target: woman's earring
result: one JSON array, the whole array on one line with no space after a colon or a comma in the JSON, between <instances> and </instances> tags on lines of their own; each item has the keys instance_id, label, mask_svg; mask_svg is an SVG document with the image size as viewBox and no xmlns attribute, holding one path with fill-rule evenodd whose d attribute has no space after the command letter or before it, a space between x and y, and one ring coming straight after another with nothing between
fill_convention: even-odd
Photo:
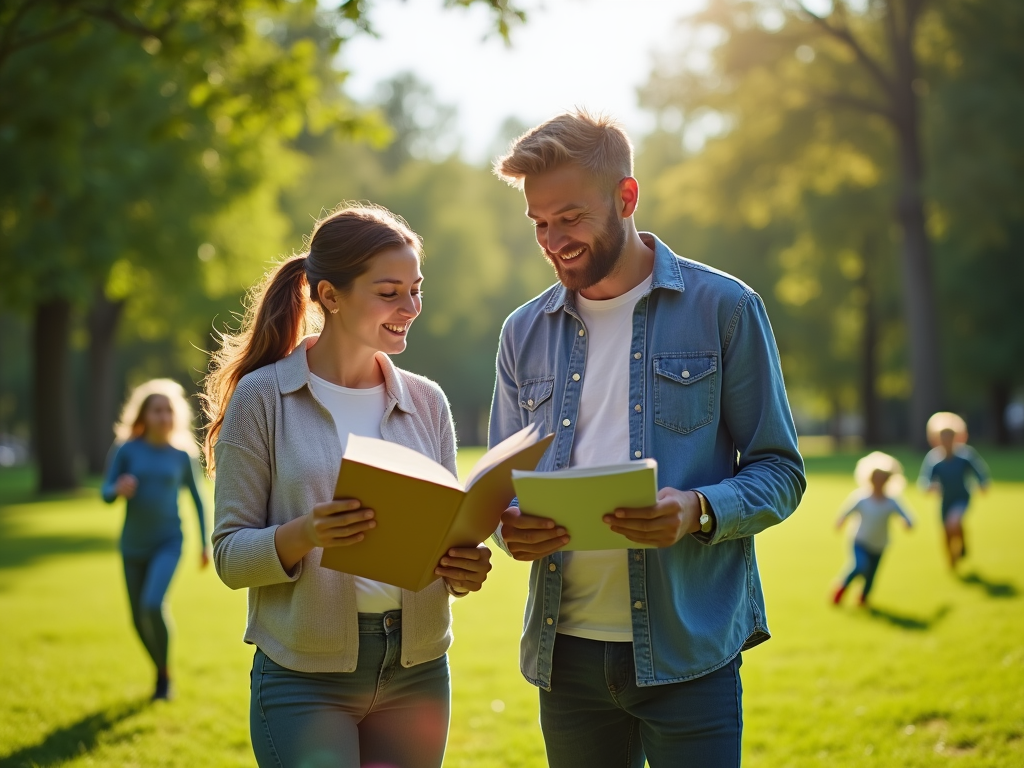
<instances>
[{"instance_id":1,"label":"woman's earring","mask_svg":"<svg viewBox=\"0 0 1024 768\"><path fill-rule=\"evenodd\" d=\"M339 310L340 309L336 307L331 309L330 308L330 313L333 314L337 314Z\"/></svg>"}]
</instances>

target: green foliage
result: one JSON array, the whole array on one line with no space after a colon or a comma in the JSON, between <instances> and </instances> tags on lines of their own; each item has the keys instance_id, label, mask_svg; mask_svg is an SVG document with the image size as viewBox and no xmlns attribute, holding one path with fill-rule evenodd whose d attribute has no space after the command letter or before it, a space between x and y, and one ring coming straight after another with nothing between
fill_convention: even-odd
<instances>
[{"instance_id":1,"label":"green foliage","mask_svg":"<svg viewBox=\"0 0 1024 768\"><path fill-rule=\"evenodd\" d=\"M998 479L990 495L977 499L967 520L974 550L960 580L943 566L936 501L911 490L907 498L920 527L912 533L895 530L876 583L874 612L829 605L828 587L848 556L844 538L832 529L836 509L850 489L854 455L810 459L809 491L792 519L758 537L757 548L773 640L743 655L745 709L744 764L753 768L890 767L925 768L949 762L967 768L1019 765L1024 759L1024 570L1016 543L1024 535L1022 454L983 450ZM58 765L253 766L248 737L248 675L253 649L240 641L246 613L244 593L227 590L211 571L198 571L194 517L185 513L187 546L170 598L177 633L172 651L178 698L167 705L146 705L152 675L129 621L116 542L123 508L101 504L94 488L72 497L31 500L31 477L0 471L0 611L6 620L2 643L6 669L0 692L0 766ZM446 764L449 768L538 767L546 765L537 719L537 691L518 674L518 646L529 568L498 553L485 590L455 603L455 643L452 650L453 714ZM464 472L480 454L470 450L459 456ZM921 455L900 455L913 468Z\"/></svg>"},{"instance_id":2,"label":"green foliage","mask_svg":"<svg viewBox=\"0 0 1024 768\"><path fill-rule=\"evenodd\" d=\"M695 19L692 47L658 64L642 94L643 103L658 114L663 129L645 142L639 160L648 200L639 218L688 247L689 255L738 274L760 291L769 305L791 387L803 412L853 411L870 395L860 380L865 364L868 312L876 324L874 391L883 398L907 399L911 392L898 252L900 235L893 221L899 186L899 162L885 75L860 64L846 41L803 11L781 11L770 3L717 0ZM975 404L990 382L1001 382L1007 391L1023 383L1020 324L1005 321L1020 268L1021 154L1017 127L1021 118L1019 39L1022 29L1019 3L934 2L914 41L925 70L914 86L924 105L924 133L931 200L929 232L938 243L939 302L947 367L960 407ZM848 28L865 55L884 69L894 67L883 20L914 3L868 3L862 13L841 2L833 5L832 28ZM704 133L704 145L686 151L682 142Z\"/></svg>"}]
</instances>

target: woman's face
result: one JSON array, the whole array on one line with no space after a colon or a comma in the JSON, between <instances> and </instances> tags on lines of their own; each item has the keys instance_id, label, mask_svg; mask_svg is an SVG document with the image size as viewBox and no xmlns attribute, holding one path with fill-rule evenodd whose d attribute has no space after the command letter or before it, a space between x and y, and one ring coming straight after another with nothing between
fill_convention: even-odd
<instances>
[{"instance_id":1,"label":"woman's face","mask_svg":"<svg viewBox=\"0 0 1024 768\"><path fill-rule=\"evenodd\" d=\"M331 323L347 337L361 346L390 354L398 354L405 350L408 330L422 309L421 292L422 277L419 256L410 246L403 246L382 251L372 258L369 268L344 291L336 294L338 313L327 315L327 323Z\"/></svg>"},{"instance_id":2,"label":"woman's face","mask_svg":"<svg viewBox=\"0 0 1024 768\"><path fill-rule=\"evenodd\" d=\"M143 418L146 438L162 441L166 441L172 433L174 426L174 414L169 399L162 395L153 395L148 399Z\"/></svg>"}]
</instances>

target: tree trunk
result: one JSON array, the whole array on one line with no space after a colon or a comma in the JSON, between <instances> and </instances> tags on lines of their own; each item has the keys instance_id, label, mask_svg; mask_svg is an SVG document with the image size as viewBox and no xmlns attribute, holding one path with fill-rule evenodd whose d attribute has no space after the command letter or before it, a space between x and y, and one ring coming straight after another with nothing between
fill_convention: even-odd
<instances>
[{"instance_id":1,"label":"tree trunk","mask_svg":"<svg viewBox=\"0 0 1024 768\"><path fill-rule=\"evenodd\" d=\"M901 34L893 32L891 38L895 67L893 103L900 167L899 195L897 205L897 214L902 233L902 263L912 388L910 403L910 420L911 442L919 448L926 447L925 425L930 415L941 408L944 399L942 374L940 365L938 317L934 294L930 242L926 231L922 187L924 174L919 126L919 112L915 90L916 66L913 49L914 29L911 25Z\"/></svg>"},{"instance_id":2,"label":"tree trunk","mask_svg":"<svg viewBox=\"0 0 1024 768\"><path fill-rule=\"evenodd\" d=\"M88 432L86 438L86 454L88 473L99 474L104 471L106 460L113 438L112 426L115 419L116 396L114 380L116 367L115 342L117 329L124 305L124 301L110 302L101 288L96 293L87 321L89 336L88 360L89 396Z\"/></svg>"},{"instance_id":3,"label":"tree trunk","mask_svg":"<svg viewBox=\"0 0 1024 768\"><path fill-rule=\"evenodd\" d=\"M39 469L39 488L41 492L72 489L78 485L75 464L75 432L70 384L71 380L70 348L71 320L71 308L65 300L57 300L36 306L33 331L33 434L35 451Z\"/></svg>"},{"instance_id":4,"label":"tree trunk","mask_svg":"<svg viewBox=\"0 0 1024 768\"><path fill-rule=\"evenodd\" d=\"M1009 446L1012 441L1012 436L1006 418L1006 413L1011 401L1012 395L1011 387L1006 382L995 382L990 385L990 417L992 421L992 431L991 436L999 446Z\"/></svg>"},{"instance_id":5,"label":"tree trunk","mask_svg":"<svg viewBox=\"0 0 1024 768\"><path fill-rule=\"evenodd\" d=\"M865 446L877 446L882 442L879 407L877 392L877 362L876 353L878 333L878 321L874 293L874 284L870 266L873 255L870 245L866 245L864 256L864 271L862 279L862 287L865 293L862 342L861 399Z\"/></svg>"}]
</instances>

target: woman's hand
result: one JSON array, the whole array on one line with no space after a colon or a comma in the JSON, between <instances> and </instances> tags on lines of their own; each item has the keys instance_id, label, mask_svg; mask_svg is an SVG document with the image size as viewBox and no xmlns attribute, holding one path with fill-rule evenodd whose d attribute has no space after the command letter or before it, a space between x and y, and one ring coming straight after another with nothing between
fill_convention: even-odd
<instances>
[{"instance_id":1,"label":"woman's hand","mask_svg":"<svg viewBox=\"0 0 1024 768\"><path fill-rule=\"evenodd\" d=\"M475 548L452 548L442 557L438 566L435 570L435 574L442 576L450 591L456 594L466 594L480 590L492 567L490 561L491 551L482 544Z\"/></svg>"},{"instance_id":2,"label":"woman's hand","mask_svg":"<svg viewBox=\"0 0 1024 768\"><path fill-rule=\"evenodd\" d=\"M304 529L311 548L322 547L348 546L363 540L365 531L375 527L376 523L373 519L374 514L373 510L362 508L359 499L342 499L315 505L312 512L306 515Z\"/></svg>"},{"instance_id":3,"label":"woman's hand","mask_svg":"<svg viewBox=\"0 0 1024 768\"><path fill-rule=\"evenodd\" d=\"M344 499L316 504L311 512L278 527L275 532L275 547L284 571L291 571L302 558L316 547L348 546L363 540L365 531L375 527L373 510L362 508L360 501L353 499Z\"/></svg>"},{"instance_id":4,"label":"woman's hand","mask_svg":"<svg viewBox=\"0 0 1024 768\"><path fill-rule=\"evenodd\" d=\"M131 499L135 494L138 484L137 478L130 474L122 474L116 480L114 486L115 492L126 499Z\"/></svg>"},{"instance_id":5,"label":"woman's hand","mask_svg":"<svg viewBox=\"0 0 1024 768\"><path fill-rule=\"evenodd\" d=\"M200 560L200 569L205 569L208 567L211 560L211 552L210 547L207 546L202 549Z\"/></svg>"}]
</instances>

